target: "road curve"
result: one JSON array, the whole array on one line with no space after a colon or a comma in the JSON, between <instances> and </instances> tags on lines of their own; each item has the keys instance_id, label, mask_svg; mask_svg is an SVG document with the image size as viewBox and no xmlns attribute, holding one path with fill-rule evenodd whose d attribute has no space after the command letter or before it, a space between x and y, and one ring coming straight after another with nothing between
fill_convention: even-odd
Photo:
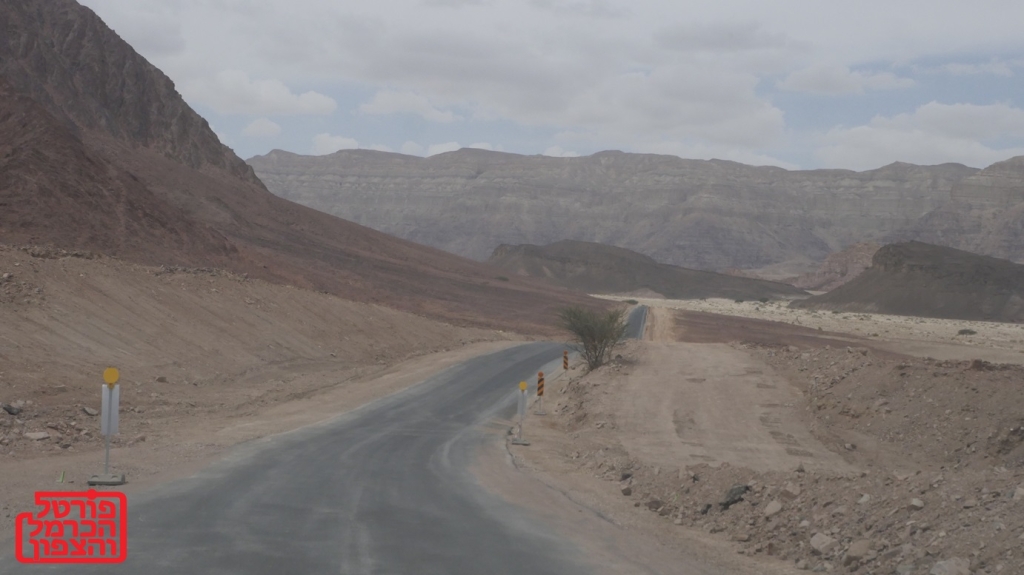
<instances>
[{"instance_id":1,"label":"road curve","mask_svg":"<svg viewBox=\"0 0 1024 575\"><path fill-rule=\"evenodd\" d=\"M476 451L489 435L481 424L496 415L512 416L519 382L534 377L538 368L561 357L563 344L533 343L481 356L451 368L407 390L375 402L330 421L250 443L233 451L227 458L192 477L129 498L129 551L126 563L104 566L19 564L8 554L0 558L0 574L42 573L107 574L415 574L420 575L539 574L582 575L596 572L574 545L546 529L527 512L483 490L468 470ZM630 317L632 334L641 331L644 307L636 309Z\"/></svg>"}]
</instances>

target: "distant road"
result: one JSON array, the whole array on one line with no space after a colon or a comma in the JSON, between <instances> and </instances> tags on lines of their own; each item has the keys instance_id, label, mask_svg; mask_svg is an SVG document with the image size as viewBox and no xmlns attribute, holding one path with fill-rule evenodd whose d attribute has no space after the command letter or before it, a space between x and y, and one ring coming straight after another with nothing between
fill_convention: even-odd
<instances>
[{"instance_id":1,"label":"distant road","mask_svg":"<svg viewBox=\"0 0 1024 575\"><path fill-rule=\"evenodd\" d=\"M127 562L110 567L18 565L6 549L0 559L0 574L45 573L162 575L167 574L398 574L421 575L541 574L584 575L597 571L571 543L542 526L528 513L483 490L468 470L476 449L487 438L480 424L497 415L512 416L519 381L530 379L541 365L558 360L565 346L555 343L531 343L479 357L449 369L408 390L370 404L332 421L251 443L197 475L129 498L129 554ZM629 316L631 334L641 333L645 309L638 308Z\"/></svg>"}]
</instances>

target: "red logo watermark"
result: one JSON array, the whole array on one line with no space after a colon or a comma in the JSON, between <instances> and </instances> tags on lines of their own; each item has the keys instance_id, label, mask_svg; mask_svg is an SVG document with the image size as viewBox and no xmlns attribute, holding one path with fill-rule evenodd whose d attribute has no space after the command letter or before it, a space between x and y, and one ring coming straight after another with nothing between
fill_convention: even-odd
<instances>
[{"instance_id":1,"label":"red logo watermark","mask_svg":"<svg viewBox=\"0 0 1024 575\"><path fill-rule=\"evenodd\" d=\"M18 561L28 563L121 563L127 558L127 497L121 492L98 492L91 489L87 491L59 492L36 492L34 501L41 509L35 513L25 512L17 515L15 523L15 553Z\"/></svg>"}]
</instances>

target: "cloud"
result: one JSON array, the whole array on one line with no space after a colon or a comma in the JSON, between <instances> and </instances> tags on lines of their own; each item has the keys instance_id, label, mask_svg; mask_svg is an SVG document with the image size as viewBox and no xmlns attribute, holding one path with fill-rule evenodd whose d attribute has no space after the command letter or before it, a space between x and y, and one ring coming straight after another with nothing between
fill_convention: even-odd
<instances>
[{"instance_id":1,"label":"cloud","mask_svg":"<svg viewBox=\"0 0 1024 575\"><path fill-rule=\"evenodd\" d=\"M359 148L358 142L354 139L342 136L335 136L328 133L320 133L313 137L312 155L323 155L330 154L345 149L355 149Z\"/></svg>"},{"instance_id":2,"label":"cloud","mask_svg":"<svg viewBox=\"0 0 1024 575\"><path fill-rule=\"evenodd\" d=\"M382 144L373 144L366 147L366 149L385 152L393 152L392 148L386 145Z\"/></svg>"},{"instance_id":3,"label":"cloud","mask_svg":"<svg viewBox=\"0 0 1024 575\"><path fill-rule=\"evenodd\" d=\"M785 48L789 43L785 35L766 31L756 22L736 23L724 22L712 25L700 25L688 24L664 28L655 34L655 43L665 49L682 52L730 52Z\"/></svg>"},{"instance_id":4,"label":"cloud","mask_svg":"<svg viewBox=\"0 0 1024 575\"><path fill-rule=\"evenodd\" d=\"M816 154L828 166L855 169L871 169L896 161L930 165L948 162L956 162L978 167L983 167L1012 156L1024 155L1024 146L999 146L1000 141L1024 138L1024 110L1003 103L983 106L967 104L943 104L932 102L917 108L914 112L890 117L876 117L867 124L850 128L838 127L831 130L824 137L824 145Z\"/></svg>"},{"instance_id":5,"label":"cloud","mask_svg":"<svg viewBox=\"0 0 1024 575\"><path fill-rule=\"evenodd\" d=\"M443 123L448 123L460 118L450 111L442 111L433 106L426 97L410 92L400 92L389 90L384 90L376 93L371 101L360 106L360 112L373 115L385 115L405 113L416 114L429 121Z\"/></svg>"},{"instance_id":6,"label":"cloud","mask_svg":"<svg viewBox=\"0 0 1024 575\"><path fill-rule=\"evenodd\" d=\"M487 142L476 142L478 143L473 143L465 147L472 149L479 149L493 151L501 151L501 146L495 146Z\"/></svg>"},{"instance_id":7,"label":"cloud","mask_svg":"<svg viewBox=\"0 0 1024 575\"><path fill-rule=\"evenodd\" d=\"M462 146L457 142L452 141L450 142L433 144L428 146L426 153L427 157L443 153L455 151L461 149Z\"/></svg>"},{"instance_id":8,"label":"cloud","mask_svg":"<svg viewBox=\"0 0 1024 575\"><path fill-rule=\"evenodd\" d=\"M311 90L301 94L295 94L284 84L277 80L251 80L246 73L238 70L225 70L212 77L197 78L183 84L181 90L186 99L204 104L223 114L268 115L329 115L338 107L334 99Z\"/></svg>"},{"instance_id":9,"label":"cloud","mask_svg":"<svg viewBox=\"0 0 1024 575\"><path fill-rule=\"evenodd\" d=\"M550 146L541 154L545 156L558 157L578 157L581 155L574 151L569 151L564 149L559 146Z\"/></svg>"},{"instance_id":10,"label":"cloud","mask_svg":"<svg viewBox=\"0 0 1024 575\"><path fill-rule=\"evenodd\" d=\"M915 83L913 79L900 77L888 72L872 73L853 71L844 66L831 66L817 65L790 73L785 79L777 83L777 87L784 90L828 95L851 94L861 94L868 90L888 90L912 87Z\"/></svg>"},{"instance_id":11,"label":"cloud","mask_svg":"<svg viewBox=\"0 0 1024 575\"><path fill-rule=\"evenodd\" d=\"M266 118L258 118L252 122L242 130L242 134L249 137L258 138L268 138L276 136L280 134L282 130L280 125Z\"/></svg>"},{"instance_id":12,"label":"cloud","mask_svg":"<svg viewBox=\"0 0 1024 575\"><path fill-rule=\"evenodd\" d=\"M402 154L411 155L422 156L424 152L424 148L419 144L415 142L411 141L407 141L401 145L400 151Z\"/></svg>"}]
</instances>

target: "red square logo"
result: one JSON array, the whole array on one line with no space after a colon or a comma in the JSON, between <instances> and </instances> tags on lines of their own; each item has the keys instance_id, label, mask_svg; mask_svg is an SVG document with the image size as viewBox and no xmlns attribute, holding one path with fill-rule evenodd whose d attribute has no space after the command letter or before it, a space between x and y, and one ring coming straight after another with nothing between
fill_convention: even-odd
<instances>
[{"instance_id":1,"label":"red square logo","mask_svg":"<svg viewBox=\"0 0 1024 575\"><path fill-rule=\"evenodd\" d=\"M123 492L98 492L91 489L83 492L36 492L35 502L40 508L36 513L26 512L17 515L15 523L15 553L18 561L26 563L121 563L127 558L127 498Z\"/></svg>"}]
</instances>

